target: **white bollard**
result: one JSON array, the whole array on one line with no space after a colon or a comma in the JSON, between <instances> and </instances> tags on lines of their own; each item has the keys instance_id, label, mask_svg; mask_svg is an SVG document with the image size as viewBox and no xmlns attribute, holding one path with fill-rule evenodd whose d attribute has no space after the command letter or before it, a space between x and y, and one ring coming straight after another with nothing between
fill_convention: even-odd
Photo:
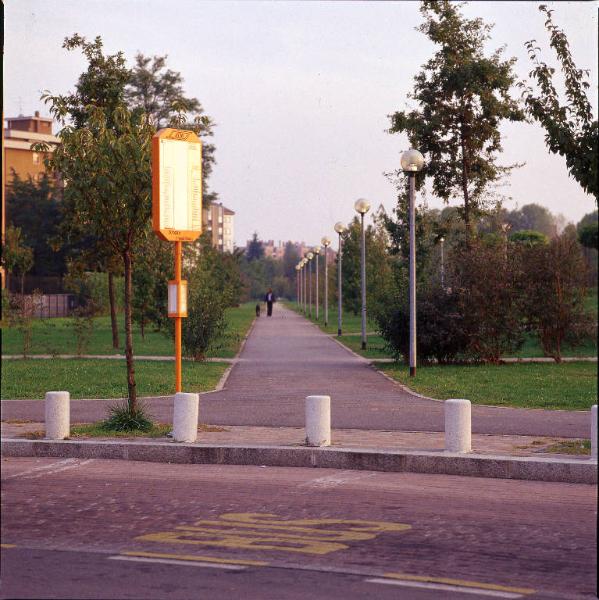
<instances>
[{"instance_id":1,"label":"white bollard","mask_svg":"<svg viewBox=\"0 0 599 600\"><path fill-rule=\"evenodd\" d=\"M46 439L61 440L69 437L70 433L70 395L68 391L53 391L45 393L45 435Z\"/></svg>"},{"instance_id":2,"label":"white bollard","mask_svg":"<svg viewBox=\"0 0 599 600\"><path fill-rule=\"evenodd\" d=\"M471 452L471 404L469 400L463 399L450 399L445 401L445 449L448 452L461 453Z\"/></svg>"},{"instance_id":3,"label":"white bollard","mask_svg":"<svg viewBox=\"0 0 599 600\"><path fill-rule=\"evenodd\" d=\"M591 408L591 459L598 459L598 405L593 405Z\"/></svg>"},{"instance_id":4,"label":"white bollard","mask_svg":"<svg viewBox=\"0 0 599 600\"><path fill-rule=\"evenodd\" d=\"M329 446L331 443L331 425L330 396L308 396L305 401L306 433L306 445L311 446Z\"/></svg>"},{"instance_id":5,"label":"white bollard","mask_svg":"<svg viewBox=\"0 0 599 600\"><path fill-rule=\"evenodd\" d=\"M175 394L174 401L173 432L173 440L180 442L194 442L197 440L199 405L199 394L195 393L184 393L180 392Z\"/></svg>"}]
</instances>

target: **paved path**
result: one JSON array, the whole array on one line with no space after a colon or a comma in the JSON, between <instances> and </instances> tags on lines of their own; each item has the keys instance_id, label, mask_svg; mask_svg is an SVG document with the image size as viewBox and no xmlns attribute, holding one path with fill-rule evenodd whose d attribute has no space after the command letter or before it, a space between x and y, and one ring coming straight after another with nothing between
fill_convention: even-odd
<instances>
[{"instance_id":1,"label":"paved path","mask_svg":"<svg viewBox=\"0 0 599 600\"><path fill-rule=\"evenodd\" d=\"M416 397L374 369L367 360L355 356L298 314L278 305L272 318L263 317L257 320L238 361L234 366L223 390L201 395L200 420L206 423L228 425L253 425L273 427L302 427L304 423L304 397L313 394L326 394L332 397L332 427L346 429L417 431L444 431L443 403ZM588 438L590 434L590 415L586 412L531 410L472 406L473 431L477 433ZM43 421L43 403L36 401L2 401L2 419L26 418ZM72 401L72 420L80 422L104 418L107 401L101 400ZM168 422L172 417L172 397L148 399L147 404L156 418Z\"/></svg>"}]
</instances>

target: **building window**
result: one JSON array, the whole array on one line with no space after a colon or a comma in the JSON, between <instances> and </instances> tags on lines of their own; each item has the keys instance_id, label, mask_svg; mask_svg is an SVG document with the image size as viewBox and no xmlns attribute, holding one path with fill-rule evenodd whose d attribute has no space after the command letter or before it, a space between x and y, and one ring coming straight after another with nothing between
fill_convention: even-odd
<instances>
[{"instance_id":1,"label":"building window","mask_svg":"<svg viewBox=\"0 0 599 600\"><path fill-rule=\"evenodd\" d=\"M32 155L33 164L35 165L39 165L40 163L40 157L39 153L35 152L33 152Z\"/></svg>"}]
</instances>

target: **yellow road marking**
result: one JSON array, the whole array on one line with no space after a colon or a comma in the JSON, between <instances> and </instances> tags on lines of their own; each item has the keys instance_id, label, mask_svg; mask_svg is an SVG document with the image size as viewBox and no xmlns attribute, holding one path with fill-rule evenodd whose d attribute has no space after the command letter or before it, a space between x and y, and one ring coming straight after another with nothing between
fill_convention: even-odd
<instances>
[{"instance_id":1,"label":"yellow road marking","mask_svg":"<svg viewBox=\"0 0 599 600\"><path fill-rule=\"evenodd\" d=\"M16 544L1 543L0 546L0 548L12 548L16 547Z\"/></svg>"},{"instance_id":2,"label":"yellow road marking","mask_svg":"<svg viewBox=\"0 0 599 600\"><path fill-rule=\"evenodd\" d=\"M168 553L158 553L139 551L140 552L129 551L121 552L121 555L137 557L158 558L203 562L209 562L221 564L234 564L252 566L266 566L270 563L263 561L259 561L240 559L227 559L212 557L192 555Z\"/></svg>"},{"instance_id":3,"label":"yellow road marking","mask_svg":"<svg viewBox=\"0 0 599 600\"><path fill-rule=\"evenodd\" d=\"M475 588L523 594L533 594L537 590L529 588L521 588L463 580L450 578L422 576L398 573L385 573L384 577L400 580L452 585L471 588Z\"/></svg>"}]
</instances>

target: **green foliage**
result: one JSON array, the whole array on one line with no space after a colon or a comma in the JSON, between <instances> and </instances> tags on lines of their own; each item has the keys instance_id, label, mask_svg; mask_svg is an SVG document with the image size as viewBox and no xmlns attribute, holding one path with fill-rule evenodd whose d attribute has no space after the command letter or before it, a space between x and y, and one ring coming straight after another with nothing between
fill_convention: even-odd
<instances>
[{"instance_id":1,"label":"green foliage","mask_svg":"<svg viewBox=\"0 0 599 600\"><path fill-rule=\"evenodd\" d=\"M135 64L131 71L126 90L126 97L130 107L142 110L155 128L172 127L193 130L202 138L202 180L203 202L205 207L217 199L217 194L209 191L208 181L215 162L215 146L207 142L206 138L212 136L214 124L210 118L204 114L203 108L197 98L184 96L183 79L180 73L167 68L166 63L167 55L148 57L138 53L135 57Z\"/></svg>"},{"instance_id":2,"label":"green foliage","mask_svg":"<svg viewBox=\"0 0 599 600\"><path fill-rule=\"evenodd\" d=\"M598 238L599 231L597 225L586 225L581 228L579 234L579 240L582 245L587 248L591 248L597 250L599 249L599 236Z\"/></svg>"},{"instance_id":3,"label":"green foliage","mask_svg":"<svg viewBox=\"0 0 599 600\"><path fill-rule=\"evenodd\" d=\"M34 254L32 249L24 243L21 229L10 226L6 228L4 240L2 247L2 264L6 270L16 276L20 276L21 280L21 294L23 294L24 280L25 274L30 271L34 263Z\"/></svg>"},{"instance_id":4,"label":"green foliage","mask_svg":"<svg viewBox=\"0 0 599 600\"><path fill-rule=\"evenodd\" d=\"M123 432L138 431L149 432L154 426L154 425L144 405L140 403L132 410L128 405L114 405L109 407L109 417L101 423L101 429L110 432Z\"/></svg>"},{"instance_id":5,"label":"green foliage","mask_svg":"<svg viewBox=\"0 0 599 600\"><path fill-rule=\"evenodd\" d=\"M548 237L554 237L557 233L556 217L545 207L534 203L524 205L520 208L505 213L504 218L505 222L510 226L510 229L513 233L525 230L533 230L541 233Z\"/></svg>"},{"instance_id":6,"label":"green foliage","mask_svg":"<svg viewBox=\"0 0 599 600\"><path fill-rule=\"evenodd\" d=\"M515 80L513 72L514 59L502 60L502 49L497 50L489 57L484 56L484 44L488 40L491 27L479 19L466 19L459 11L459 4L448 1L433 1L425 0L420 10L426 21L418 28L439 48L415 78L414 92L411 96L419 105L419 109L397 112L391 115L390 133L406 132L410 143L428 157L426 168L419 180L424 176L432 178L434 194L448 202L451 198L462 198L461 214L469 231L472 219L484 204L486 188L514 167L497 165L497 156L502 150L499 126L503 120L518 121L524 119L516 101L510 98L509 91Z\"/></svg>"},{"instance_id":7,"label":"green foliage","mask_svg":"<svg viewBox=\"0 0 599 600\"><path fill-rule=\"evenodd\" d=\"M548 237L542 233L538 231L532 230L519 230L509 236L509 241L523 244L527 246L533 246L539 244L544 245L549 242Z\"/></svg>"},{"instance_id":8,"label":"green foliage","mask_svg":"<svg viewBox=\"0 0 599 600\"><path fill-rule=\"evenodd\" d=\"M32 346L33 325L35 317L35 310L41 303L41 296L37 290L31 296L19 295L10 295L9 300L8 323L20 333L22 342L22 353L25 358L30 354Z\"/></svg>"},{"instance_id":9,"label":"green foliage","mask_svg":"<svg viewBox=\"0 0 599 600\"><path fill-rule=\"evenodd\" d=\"M25 180L21 179L13 170L11 183L6 188L6 210L8 224L22 231L23 243L32 248L33 256L32 274L41 276L62 275L66 271L65 258L65 249L57 247L55 239L59 231L59 224L62 218L60 195L49 177L45 174L39 182L34 182L31 176Z\"/></svg>"},{"instance_id":10,"label":"green foliage","mask_svg":"<svg viewBox=\"0 0 599 600\"><path fill-rule=\"evenodd\" d=\"M529 86L521 85L528 114L546 130L545 140L550 152L564 156L569 173L581 186L584 191L595 196L599 202L598 174L599 154L599 122L593 119L591 103L586 93L590 86L588 80L589 72L575 66L565 32L552 22L552 11L544 5L540 5L539 10L546 15L545 26L550 36L550 46L554 51L558 60L564 85L565 103L556 88L554 78L556 70L539 59L541 50L532 39L525 44L534 67L529 76L535 81L539 91L535 91Z\"/></svg>"},{"instance_id":11,"label":"green foliage","mask_svg":"<svg viewBox=\"0 0 599 600\"><path fill-rule=\"evenodd\" d=\"M81 306L75 309L72 314L71 321L72 328L76 339L76 352L79 357L86 354L93 332L94 324L94 318L96 314L96 308L92 301L85 306Z\"/></svg>"},{"instance_id":12,"label":"green foliage","mask_svg":"<svg viewBox=\"0 0 599 600\"><path fill-rule=\"evenodd\" d=\"M366 226L365 236L366 244L366 282L367 304L373 310L387 291L387 287L391 284L391 268L387 253L387 236L381 223ZM359 220L356 216L342 235L343 243L342 270L343 284L343 308L357 315L361 310L361 226Z\"/></svg>"},{"instance_id":13,"label":"green foliage","mask_svg":"<svg viewBox=\"0 0 599 600\"><path fill-rule=\"evenodd\" d=\"M248 262L260 259L264 257L264 250L262 242L258 238L257 232L254 232L252 239L248 245L245 255Z\"/></svg>"},{"instance_id":14,"label":"green foliage","mask_svg":"<svg viewBox=\"0 0 599 600\"><path fill-rule=\"evenodd\" d=\"M575 346L591 335L591 323L584 305L586 290L586 270L584 260L574 232L568 231L554 239L547 245L535 245L527 251L523 262L524 276L527 285L524 297L524 311L530 326L537 333L545 355L553 357L557 362L561 361L563 347L566 342L571 346Z\"/></svg>"}]
</instances>

